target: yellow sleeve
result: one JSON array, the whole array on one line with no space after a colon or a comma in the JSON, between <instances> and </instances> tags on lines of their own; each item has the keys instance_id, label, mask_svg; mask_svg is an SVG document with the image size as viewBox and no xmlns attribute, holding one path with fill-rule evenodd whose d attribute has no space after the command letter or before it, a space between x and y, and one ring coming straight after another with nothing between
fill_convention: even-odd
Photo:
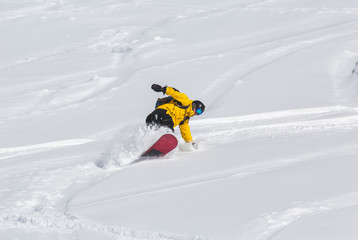
<instances>
[{"instance_id":1,"label":"yellow sleeve","mask_svg":"<svg viewBox=\"0 0 358 240\"><path fill-rule=\"evenodd\" d=\"M190 131L190 127L188 123L188 119L184 124L180 125L179 126L182 137L186 142L191 142L193 141L192 136Z\"/></svg>"},{"instance_id":2,"label":"yellow sleeve","mask_svg":"<svg viewBox=\"0 0 358 240\"><path fill-rule=\"evenodd\" d=\"M182 103L183 106L187 106L190 105L190 100L186 94L182 93L179 92L170 87L166 87L166 91L165 95L166 94L173 97L176 100Z\"/></svg>"}]
</instances>

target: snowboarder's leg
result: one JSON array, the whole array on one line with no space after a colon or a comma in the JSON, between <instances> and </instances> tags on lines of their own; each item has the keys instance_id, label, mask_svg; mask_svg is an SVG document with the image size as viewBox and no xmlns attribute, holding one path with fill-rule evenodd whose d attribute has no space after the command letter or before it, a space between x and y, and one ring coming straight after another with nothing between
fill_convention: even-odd
<instances>
[{"instance_id":1,"label":"snowboarder's leg","mask_svg":"<svg viewBox=\"0 0 358 240\"><path fill-rule=\"evenodd\" d=\"M166 127L174 131L174 127L173 129L174 124L170 115L166 114L166 110L162 109L157 109L147 116L146 121L147 126L151 127L155 126L156 127Z\"/></svg>"}]
</instances>

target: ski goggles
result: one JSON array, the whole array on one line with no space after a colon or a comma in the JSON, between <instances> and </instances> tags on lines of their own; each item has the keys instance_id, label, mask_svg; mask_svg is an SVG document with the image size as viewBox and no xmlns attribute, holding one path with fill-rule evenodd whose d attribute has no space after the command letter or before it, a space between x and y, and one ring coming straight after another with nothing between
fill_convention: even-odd
<instances>
[{"instance_id":1,"label":"ski goggles","mask_svg":"<svg viewBox=\"0 0 358 240\"><path fill-rule=\"evenodd\" d=\"M201 108L197 108L196 110L195 108L195 112L197 115L201 115L202 113L202 109Z\"/></svg>"}]
</instances>

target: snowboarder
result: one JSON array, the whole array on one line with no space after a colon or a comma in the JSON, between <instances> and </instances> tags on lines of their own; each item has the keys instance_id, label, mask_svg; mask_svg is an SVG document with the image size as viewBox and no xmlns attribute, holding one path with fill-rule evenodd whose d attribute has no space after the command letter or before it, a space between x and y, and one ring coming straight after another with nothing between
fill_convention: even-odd
<instances>
[{"instance_id":1,"label":"snowboarder","mask_svg":"<svg viewBox=\"0 0 358 240\"><path fill-rule=\"evenodd\" d=\"M182 138L188 143L192 143L195 148L195 145L190 130L189 121L190 117L197 115L201 115L205 109L205 105L201 101L197 100L190 100L186 94L180 92L174 88L167 86L163 87L157 84L153 84L151 87L154 91L159 92L164 92L162 93L170 96L158 99L155 110L147 116L146 120L147 126L151 126L166 127L174 131L174 127L179 126Z\"/></svg>"}]
</instances>

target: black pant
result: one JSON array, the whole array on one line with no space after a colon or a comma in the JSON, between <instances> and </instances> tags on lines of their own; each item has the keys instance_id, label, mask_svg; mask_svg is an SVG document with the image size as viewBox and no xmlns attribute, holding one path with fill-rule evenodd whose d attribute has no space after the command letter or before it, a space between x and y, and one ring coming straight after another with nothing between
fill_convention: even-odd
<instances>
[{"instance_id":1,"label":"black pant","mask_svg":"<svg viewBox=\"0 0 358 240\"><path fill-rule=\"evenodd\" d=\"M174 124L172 119L170 115L166 114L166 110L164 109L157 109L147 116L146 121L147 126L148 126L166 127L174 131L174 127L173 129Z\"/></svg>"}]
</instances>

